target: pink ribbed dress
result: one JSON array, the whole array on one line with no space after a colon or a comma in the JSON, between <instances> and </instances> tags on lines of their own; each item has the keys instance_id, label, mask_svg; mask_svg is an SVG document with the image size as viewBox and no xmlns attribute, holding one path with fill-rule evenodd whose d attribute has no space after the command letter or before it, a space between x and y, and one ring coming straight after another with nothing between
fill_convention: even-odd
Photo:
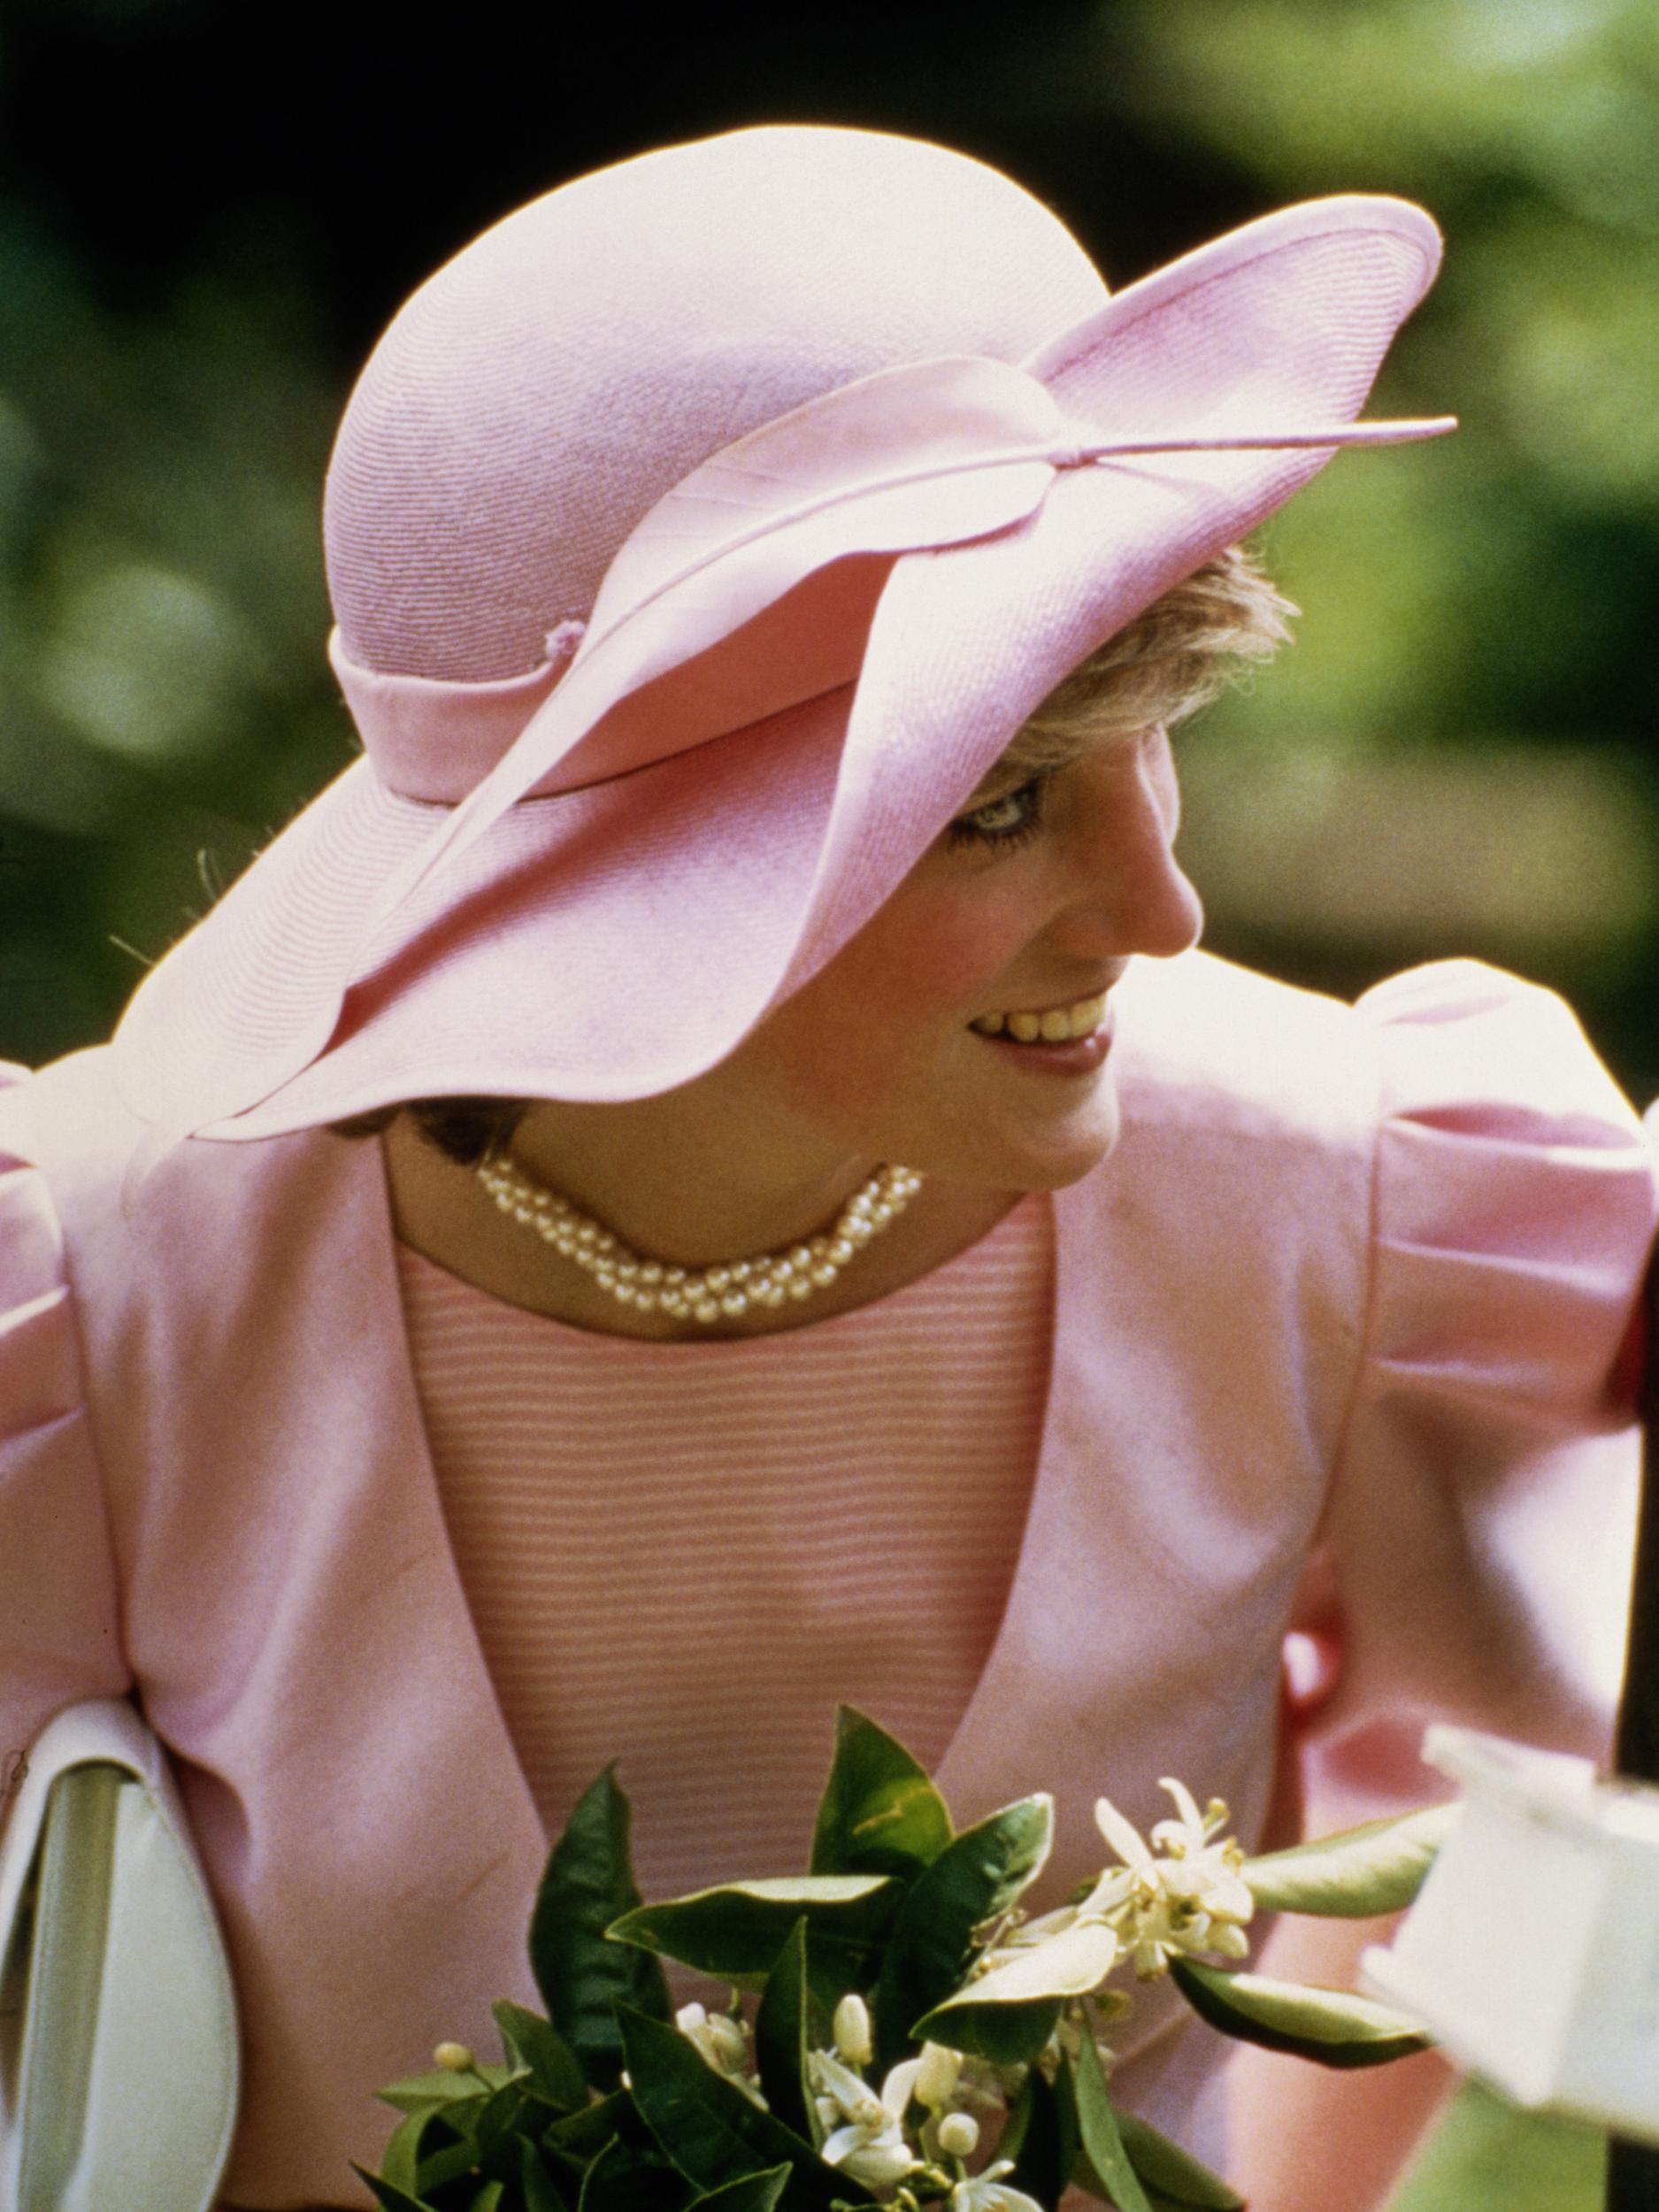
<instances>
[{"instance_id":1,"label":"pink ribbed dress","mask_svg":"<svg viewBox=\"0 0 1659 2212\"><path fill-rule=\"evenodd\" d=\"M1032 1197L948 1265L886 1298L807 1328L749 1340L656 1344L580 1331L499 1302L400 1245L397 1259L419 1393L452 1546L509 1732L542 1817L556 1834L581 1790L611 1758L635 1808L634 1856L645 1895L670 1895L728 1878L803 1871L840 1700L867 1709L931 1766L942 1756L979 1678L1010 1586L1035 1470L1048 1378L1053 1228L1048 1201Z\"/></svg>"}]
</instances>

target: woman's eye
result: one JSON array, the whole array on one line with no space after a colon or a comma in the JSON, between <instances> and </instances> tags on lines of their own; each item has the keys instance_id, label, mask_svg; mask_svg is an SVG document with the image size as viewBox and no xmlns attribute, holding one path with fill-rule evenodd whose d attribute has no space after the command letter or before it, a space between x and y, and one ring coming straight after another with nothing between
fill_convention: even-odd
<instances>
[{"instance_id":1,"label":"woman's eye","mask_svg":"<svg viewBox=\"0 0 1659 2212\"><path fill-rule=\"evenodd\" d=\"M1043 779L1039 777L954 820L949 833L952 844L973 843L1005 846L1034 833L1041 820Z\"/></svg>"}]
</instances>

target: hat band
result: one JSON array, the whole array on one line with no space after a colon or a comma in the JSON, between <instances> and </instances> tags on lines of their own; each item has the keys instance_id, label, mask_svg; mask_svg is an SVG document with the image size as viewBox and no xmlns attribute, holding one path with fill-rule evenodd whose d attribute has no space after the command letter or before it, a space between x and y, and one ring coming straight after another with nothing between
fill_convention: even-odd
<instances>
[{"instance_id":1,"label":"hat band","mask_svg":"<svg viewBox=\"0 0 1659 2212\"><path fill-rule=\"evenodd\" d=\"M350 659L337 626L329 634L327 654L378 780L396 795L424 803L456 806L498 764L559 681L587 630L584 620L566 620L547 636L549 658L525 675L495 680L462 681L387 673L368 669ZM1310 429L1101 438L1082 429L1078 442L997 457L1016 465L1038 457L1057 472L1156 455L1389 445L1440 436L1458 426L1455 417L1371 420Z\"/></svg>"},{"instance_id":2,"label":"hat band","mask_svg":"<svg viewBox=\"0 0 1659 2212\"><path fill-rule=\"evenodd\" d=\"M399 797L431 803L457 805L504 755L535 711L556 687L585 632L584 622L565 621L547 637L548 658L525 675L489 681L463 682L373 671L351 659L337 626L327 640L328 657L378 781Z\"/></svg>"}]
</instances>

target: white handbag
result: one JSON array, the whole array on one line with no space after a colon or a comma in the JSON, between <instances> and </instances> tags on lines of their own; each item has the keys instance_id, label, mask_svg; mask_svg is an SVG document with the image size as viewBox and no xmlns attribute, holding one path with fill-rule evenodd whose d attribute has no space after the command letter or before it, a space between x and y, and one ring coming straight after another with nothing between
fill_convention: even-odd
<instances>
[{"instance_id":1,"label":"white handbag","mask_svg":"<svg viewBox=\"0 0 1659 2212\"><path fill-rule=\"evenodd\" d=\"M0 2205L8 2212L209 2212L228 2156L239 2093L234 1987L216 1920L164 1753L129 1703L95 1700L64 1710L34 1743L0 1846Z\"/></svg>"}]
</instances>

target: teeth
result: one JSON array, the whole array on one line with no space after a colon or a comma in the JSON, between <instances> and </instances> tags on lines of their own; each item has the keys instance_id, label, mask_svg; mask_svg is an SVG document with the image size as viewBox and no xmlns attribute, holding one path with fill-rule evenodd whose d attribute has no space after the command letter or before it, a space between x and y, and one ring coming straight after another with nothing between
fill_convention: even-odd
<instances>
[{"instance_id":1,"label":"teeth","mask_svg":"<svg viewBox=\"0 0 1659 2212\"><path fill-rule=\"evenodd\" d=\"M986 1015L974 1019L970 1025L978 1033L990 1037L1006 1033L1020 1043L1070 1041L1092 1034L1104 1018L1106 1001L1103 993L1065 1007L1041 1011Z\"/></svg>"}]
</instances>

